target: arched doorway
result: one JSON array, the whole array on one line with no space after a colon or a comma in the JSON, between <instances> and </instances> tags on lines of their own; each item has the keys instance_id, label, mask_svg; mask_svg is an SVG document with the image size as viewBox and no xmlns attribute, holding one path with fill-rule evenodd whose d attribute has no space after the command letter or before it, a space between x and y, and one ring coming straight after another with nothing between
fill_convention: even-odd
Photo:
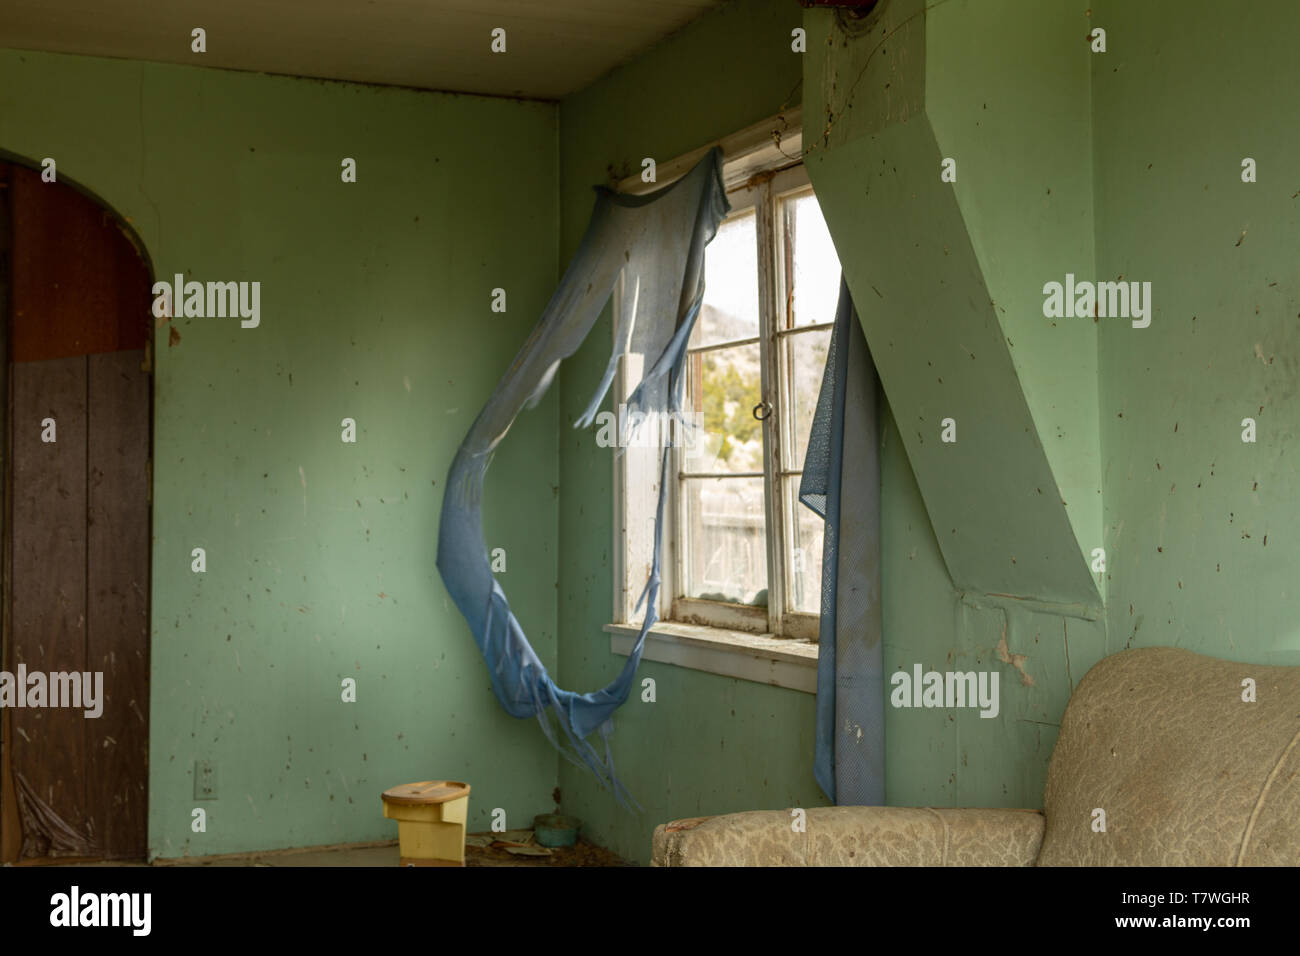
<instances>
[{"instance_id":1,"label":"arched doorway","mask_svg":"<svg viewBox=\"0 0 1300 956\"><path fill-rule=\"evenodd\" d=\"M40 171L0 160L0 313L7 317L3 356L6 438L3 447L3 627L0 658L0 860L12 862L81 858L132 859L146 856L149 669L151 382L151 268L119 217L87 195L63 183L43 181Z\"/></svg>"}]
</instances>

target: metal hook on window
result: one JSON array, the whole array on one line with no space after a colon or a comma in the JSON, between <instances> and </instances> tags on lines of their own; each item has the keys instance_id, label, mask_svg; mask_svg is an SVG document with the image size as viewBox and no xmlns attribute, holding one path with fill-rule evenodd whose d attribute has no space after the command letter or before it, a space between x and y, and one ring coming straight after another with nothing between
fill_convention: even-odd
<instances>
[{"instance_id":1,"label":"metal hook on window","mask_svg":"<svg viewBox=\"0 0 1300 956\"><path fill-rule=\"evenodd\" d=\"M757 421L764 421L772 415L773 408L770 402L760 402L753 407L752 414ZM760 409L765 410L765 413L760 415Z\"/></svg>"}]
</instances>

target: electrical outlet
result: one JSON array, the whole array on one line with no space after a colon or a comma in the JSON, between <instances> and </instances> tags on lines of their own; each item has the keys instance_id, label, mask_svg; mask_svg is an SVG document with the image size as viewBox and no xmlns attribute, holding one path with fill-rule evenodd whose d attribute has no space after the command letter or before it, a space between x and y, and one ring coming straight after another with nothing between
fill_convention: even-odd
<instances>
[{"instance_id":1,"label":"electrical outlet","mask_svg":"<svg viewBox=\"0 0 1300 956\"><path fill-rule=\"evenodd\" d=\"M216 799L215 764L211 761L202 760L196 761L194 779L194 799L199 800L209 800Z\"/></svg>"}]
</instances>

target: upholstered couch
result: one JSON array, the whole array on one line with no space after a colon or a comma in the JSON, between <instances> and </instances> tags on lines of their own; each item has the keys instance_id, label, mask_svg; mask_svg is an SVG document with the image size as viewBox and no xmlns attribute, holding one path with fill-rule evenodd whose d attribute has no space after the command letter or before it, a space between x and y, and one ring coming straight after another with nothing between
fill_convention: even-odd
<instances>
[{"instance_id":1,"label":"upholstered couch","mask_svg":"<svg viewBox=\"0 0 1300 956\"><path fill-rule=\"evenodd\" d=\"M1175 648L1148 648L1121 652L1102 660L1086 674L1068 703L1048 771L1043 810L858 807L808 808L803 832L795 832L791 810L757 811L676 821L657 827L652 841L654 866L1114 865L1300 865L1300 667L1265 667L1219 660ZM1249 677L1254 683L1255 702L1244 701Z\"/></svg>"}]
</instances>

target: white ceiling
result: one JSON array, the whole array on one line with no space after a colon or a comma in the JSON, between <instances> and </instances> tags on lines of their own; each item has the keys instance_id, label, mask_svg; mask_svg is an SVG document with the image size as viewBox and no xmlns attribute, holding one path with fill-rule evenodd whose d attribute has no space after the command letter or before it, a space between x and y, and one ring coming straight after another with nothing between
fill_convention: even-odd
<instances>
[{"instance_id":1,"label":"white ceiling","mask_svg":"<svg viewBox=\"0 0 1300 956\"><path fill-rule=\"evenodd\" d=\"M553 99L575 92L689 22L721 0L0 0L0 47L107 56L432 89ZM191 31L197 26L207 30L207 53L191 53ZM491 31L499 26L507 31L507 52L491 53Z\"/></svg>"}]
</instances>

